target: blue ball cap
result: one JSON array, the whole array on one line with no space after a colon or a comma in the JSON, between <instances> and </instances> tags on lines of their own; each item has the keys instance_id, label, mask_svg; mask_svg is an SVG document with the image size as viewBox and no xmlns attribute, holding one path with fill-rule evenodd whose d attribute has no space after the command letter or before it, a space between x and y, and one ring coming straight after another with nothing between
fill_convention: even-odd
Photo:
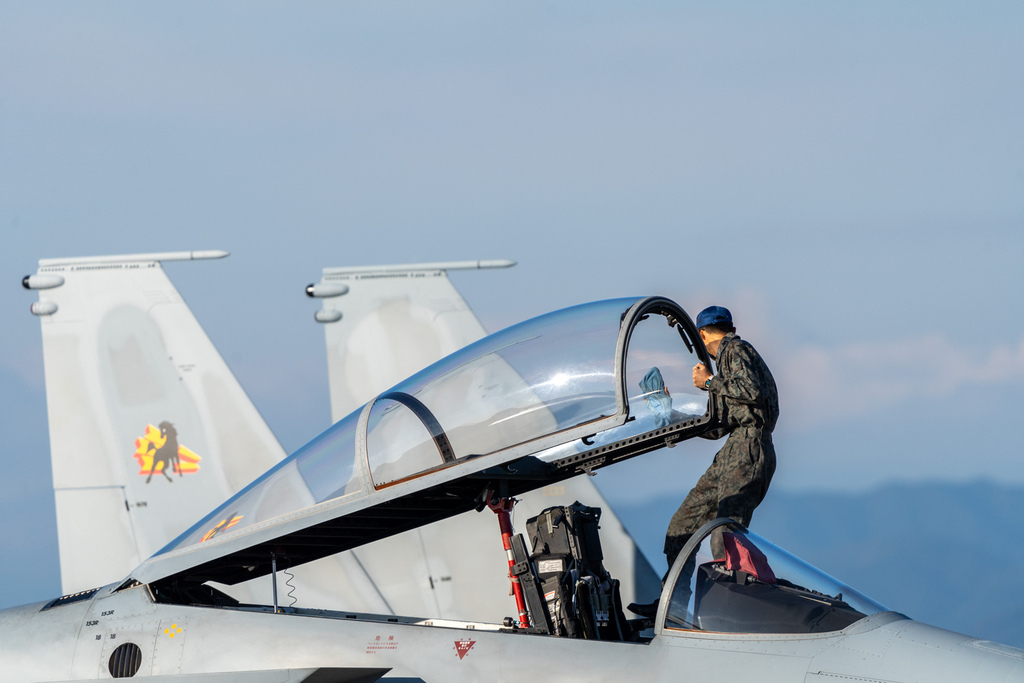
<instances>
[{"instance_id":1,"label":"blue ball cap","mask_svg":"<svg viewBox=\"0 0 1024 683\"><path fill-rule=\"evenodd\" d=\"M696 327L699 329L706 326L724 323L732 324L732 317L729 310L720 306L709 306L699 313L696 319Z\"/></svg>"}]
</instances>

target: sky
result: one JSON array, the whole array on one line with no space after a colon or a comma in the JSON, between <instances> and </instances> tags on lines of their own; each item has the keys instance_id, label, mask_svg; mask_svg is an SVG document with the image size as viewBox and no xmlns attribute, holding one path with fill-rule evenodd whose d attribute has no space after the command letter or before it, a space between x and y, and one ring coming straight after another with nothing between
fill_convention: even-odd
<instances>
[{"instance_id":1,"label":"sky","mask_svg":"<svg viewBox=\"0 0 1024 683\"><path fill-rule=\"evenodd\" d=\"M168 264L165 268L286 449L294 450L330 423L323 336L302 289L325 267L472 259L515 259L509 270L453 273L451 278L489 330L583 301L644 294L668 295L693 314L713 303L731 308L740 333L761 351L779 383L782 414L774 439L780 462L773 487L794 491L865 491L896 481L988 479L1024 485L1024 305L1024 40L1024 6L1014 2L556 3L267 2L67 3L6 1L0 5L0 422L5 440L0 512L21 522L4 530L5 546L22 551L34 576L56 581L56 550L39 323L27 310L35 296L18 285L41 258L198 249L228 249L222 261ZM707 464L717 444L701 443L644 457L597 481L614 504L688 489Z\"/></svg>"}]
</instances>

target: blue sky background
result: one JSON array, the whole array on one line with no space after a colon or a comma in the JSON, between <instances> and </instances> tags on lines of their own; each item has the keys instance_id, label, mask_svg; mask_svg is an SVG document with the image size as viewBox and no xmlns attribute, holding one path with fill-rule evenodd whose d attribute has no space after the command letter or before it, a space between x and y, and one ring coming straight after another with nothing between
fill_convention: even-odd
<instances>
[{"instance_id":1,"label":"blue sky background","mask_svg":"<svg viewBox=\"0 0 1024 683\"><path fill-rule=\"evenodd\" d=\"M287 449L293 450L329 424L323 337L301 290L323 266L510 257L520 264L511 270L453 274L453 280L490 330L580 301L647 293L671 296L694 314L709 303L726 304L775 372L781 395L776 489L794 491L863 491L896 481L989 479L1024 485L1024 275L1024 5L1015 2L707 3L491 3L297 2L55 3L6 1L0 5L0 407L5 447L0 492L4 547L23 558L24 591L0 596L3 605L50 597L58 587L39 323L27 310L35 297L18 286L40 258L187 249L228 249L233 256L220 262L168 264L166 269ZM597 480L612 501L628 504L689 488L716 449L703 443L647 456Z\"/></svg>"}]
</instances>

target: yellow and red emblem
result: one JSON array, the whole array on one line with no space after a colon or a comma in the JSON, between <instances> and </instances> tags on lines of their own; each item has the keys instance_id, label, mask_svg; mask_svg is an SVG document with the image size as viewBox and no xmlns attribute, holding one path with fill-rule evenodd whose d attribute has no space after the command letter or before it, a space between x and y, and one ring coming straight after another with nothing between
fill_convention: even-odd
<instances>
[{"instance_id":1,"label":"yellow and red emblem","mask_svg":"<svg viewBox=\"0 0 1024 683\"><path fill-rule=\"evenodd\" d=\"M212 528L205 533L200 542L204 542L233 527L242 519L243 515L237 515L233 513L226 518L220 521Z\"/></svg>"},{"instance_id":2,"label":"yellow and red emblem","mask_svg":"<svg viewBox=\"0 0 1024 683\"><path fill-rule=\"evenodd\" d=\"M140 467L139 475L146 476L153 471L158 474L162 472L165 464L161 459L157 461L155 471L153 467L154 453L160 450L165 444L167 440L158 427L148 424L142 437L136 439L134 443L137 450L133 455L138 462ZM191 474L196 472L200 469L199 462L203 458L179 443L177 463L170 468L174 474Z\"/></svg>"}]
</instances>

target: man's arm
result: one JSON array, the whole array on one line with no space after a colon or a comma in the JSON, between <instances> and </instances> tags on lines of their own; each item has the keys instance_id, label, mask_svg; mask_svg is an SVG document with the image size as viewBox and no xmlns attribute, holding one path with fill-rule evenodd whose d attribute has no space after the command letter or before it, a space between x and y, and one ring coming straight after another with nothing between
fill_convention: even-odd
<instances>
[{"instance_id":1,"label":"man's arm","mask_svg":"<svg viewBox=\"0 0 1024 683\"><path fill-rule=\"evenodd\" d=\"M706 389L706 384L709 379L713 379L713 376L708 369L702 362L694 366L692 374L694 386L701 389ZM712 440L717 440L730 433L730 429L726 427L717 427L699 434L700 438ZM715 400L715 396L708 396L711 401Z\"/></svg>"},{"instance_id":2,"label":"man's arm","mask_svg":"<svg viewBox=\"0 0 1024 683\"><path fill-rule=\"evenodd\" d=\"M731 430L724 427L719 427L704 432L698 435L701 438L709 440L717 440L729 434Z\"/></svg>"},{"instance_id":3,"label":"man's arm","mask_svg":"<svg viewBox=\"0 0 1024 683\"><path fill-rule=\"evenodd\" d=\"M755 404L766 399L766 390L760 379L760 374L757 369L761 361L752 346L737 339L729 345L725 354L721 354L718 376L711 376L703 364L699 364L693 368L694 384L700 388L705 388L707 379L711 379L707 389L716 394L742 403Z\"/></svg>"}]
</instances>

